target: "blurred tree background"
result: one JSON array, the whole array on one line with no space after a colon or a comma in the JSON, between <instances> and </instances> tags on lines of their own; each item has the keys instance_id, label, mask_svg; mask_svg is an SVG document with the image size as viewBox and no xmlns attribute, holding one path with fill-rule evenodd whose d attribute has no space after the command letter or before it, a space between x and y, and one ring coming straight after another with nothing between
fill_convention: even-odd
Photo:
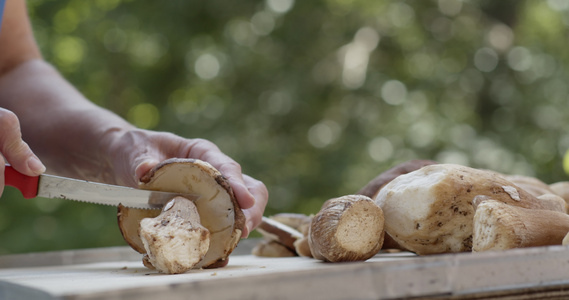
<instances>
[{"instance_id":1,"label":"blurred tree background","mask_svg":"<svg viewBox=\"0 0 569 300\"><path fill-rule=\"evenodd\" d=\"M569 137L569 56L566 43L569 31L569 0L536 1L442 0L421 1L363 0L245 0L237 1L203 0L139 2L130 0L29 0L29 9L36 37L46 59L92 101L111 110L142 128L172 132L189 138L200 137L211 140L242 165L244 172L265 182L271 195L265 215L284 211L315 213L325 199L355 192L382 171L406 160L421 158L538 177L548 183L567 180ZM0 253L9 253L125 245L116 225L115 208L46 199L24 200L9 187L0 204Z\"/></svg>"}]
</instances>

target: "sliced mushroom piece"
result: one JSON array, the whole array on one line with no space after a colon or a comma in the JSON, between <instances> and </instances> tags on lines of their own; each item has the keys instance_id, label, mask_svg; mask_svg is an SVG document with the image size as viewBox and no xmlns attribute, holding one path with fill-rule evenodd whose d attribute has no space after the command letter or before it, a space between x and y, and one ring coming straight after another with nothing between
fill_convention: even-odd
<instances>
[{"instance_id":1,"label":"sliced mushroom piece","mask_svg":"<svg viewBox=\"0 0 569 300\"><path fill-rule=\"evenodd\" d=\"M295 229L291 227L270 218L263 217L261 223L256 229L260 233L262 234L264 238L268 240L275 241L283 245L289 249L294 250L294 242L299 239L303 237L302 233Z\"/></svg>"},{"instance_id":2,"label":"sliced mushroom piece","mask_svg":"<svg viewBox=\"0 0 569 300\"><path fill-rule=\"evenodd\" d=\"M200 217L201 223L210 233L210 242L209 249L201 261L196 264L193 268L212 268L225 266L229 255L239 242L245 222L245 218L237 202L234 194L226 178L209 163L194 159L184 159L174 158L163 161L146 174L141 180L139 187L143 189L162 191L184 194L185 193L196 194L201 197L194 202ZM131 246L138 244L131 242L141 238L123 226L127 224L139 224L143 217L138 213L131 213L132 209L124 208L118 211L122 216L122 220L119 224L122 234Z\"/></svg>"},{"instance_id":3,"label":"sliced mushroom piece","mask_svg":"<svg viewBox=\"0 0 569 300\"><path fill-rule=\"evenodd\" d=\"M375 199L376 203L382 208L385 215L385 222L386 232L398 243L405 248L418 254L430 254L471 251L474 210L472 206L472 199L478 195L486 195L498 201L517 206L535 209L547 209L547 205L528 192L518 187L496 172L481 170L453 164L436 164L426 166L418 170L399 176L382 188Z\"/></svg>"},{"instance_id":4,"label":"sliced mushroom piece","mask_svg":"<svg viewBox=\"0 0 569 300\"><path fill-rule=\"evenodd\" d=\"M310 251L314 258L329 262L356 261L364 261L372 257L380 251L384 238L384 218L382 210L369 197L362 195L349 195L332 199L325 202L320 210L313 218L310 226L308 243L310 247Z\"/></svg>"},{"instance_id":5,"label":"sliced mushroom piece","mask_svg":"<svg viewBox=\"0 0 569 300\"><path fill-rule=\"evenodd\" d=\"M295 251L299 256L312 258L314 257L310 249L309 239L308 236L305 236L295 241L294 244Z\"/></svg>"},{"instance_id":6,"label":"sliced mushroom piece","mask_svg":"<svg viewBox=\"0 0 569 300\"><path fill-rule=\"evenodd\" d=\"M183 273L191 269L201 261L208 251L210 244L210 231L200 224L200 217L196 207L191 200L181 197L176 197L165 205L160 215L154 218L146 218L141 221L139 230L140 236L147 254L147 259L150 264L161 273L176 274Z\"/></svg>"},{"instance_id":7,"label":"sliced mushroom piece","mask_svg":"<svg viewBox=\"0 0 569 300\"><path fill-rule=\"evenodd\" d=\"M255 246L252 250L252 254L256 256L265 257L292 257L296 256L296 253L276 241L270 240L263 240Z\"/></svg>"},{"instance_id":8,"label":"sliced mushroom piece","mask_svg":"<svg viewBox=\"0 0 569 300\"><path fill-rule=\"evenodd\" d=\"M303 228L309 226L310 222L311 222L312 216L307 215L299 213L279 213L268 217L271 219L288 226L298 231L302 232Z\"/></svg>"},{"instance_id":9,"label":"sliced mushroom piece","mask_svg":"<svg viewBox=\"0 0 569 300\"><path fill-rule=\"evenodd\" d=\"M569 215L556 211L536 209L531 209L509 205L499 201L494 200L488 197L476 197L474 201L476 211L474 216L473 237L473 246L472 250L477 252L493 250L503 250L515 248L530 247L553 245L561 245L566 235L569 231Z\"/></svg>"}]
</instances>

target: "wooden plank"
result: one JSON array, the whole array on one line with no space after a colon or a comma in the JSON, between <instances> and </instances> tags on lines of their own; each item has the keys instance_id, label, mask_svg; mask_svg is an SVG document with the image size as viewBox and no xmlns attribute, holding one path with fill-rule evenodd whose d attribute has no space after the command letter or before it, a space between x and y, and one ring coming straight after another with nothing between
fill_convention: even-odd
<instances>
[{"instance_id":1,"label":"wooden plank","mask_svg":"<svg viewBox=\"0 0 569 300\"><path fill-rule=\"evenodd\" d=\"M300 298L321 299L387 299L410 298L439 299L526 299L531 293L552 299L567 296L569 255L568 247L556 246L512 250L497 252L452 254L417 257L409 253L381 254L365 262L332 264L300 257L284 258L261 258L248 255L232 255L228 266L220 269L195 270L185 274L173 275L162 275L142 267L139 253L132 256L120 254L124 249L95 249L78 251L75 255L77 262L50 266L34 266L29 264L25 267L10 266L0 269L0 299L20 299L31 294L35 295L34 299L154 299L158 298L177 299L187 299L188 295L200 299L246 299L257 298L296 299ZM11 258L0 256L0 267ZM50 253L46 256L52 258L57 253Z\"/></svg>"}]
</instances>

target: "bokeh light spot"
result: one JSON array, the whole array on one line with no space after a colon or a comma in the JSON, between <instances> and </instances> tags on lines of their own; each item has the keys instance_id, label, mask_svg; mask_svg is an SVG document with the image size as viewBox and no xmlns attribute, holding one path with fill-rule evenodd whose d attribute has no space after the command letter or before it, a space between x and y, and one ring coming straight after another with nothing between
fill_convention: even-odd
<instances>
[{"instance_id":1,"label":"bokeh light spot","mask_svg":"<svg viewBox=\"0 0 569 300\"><path fill-rule=\"evenodd\" d=\"M484 47L478 50L475 55L474 60L474 64L479 71L485 72L489 72L493 71L496 67L498 63L498 55L493 49Z\"/></svg>"},{"instance_id":2,"label":"bokeh light spot","mask_svg":"<svg viewBox=\"0 0 569 300\"><path fill-rule=\"evenodd\" d=\"M160 114L157 108L153 104L147 103L143 103L133 106L128 112L127 117L128 121L141 128L146 129L151 129L157 126L160 120Z\"/></svg>"},{"instance_id":3,"label":"bokeh light spot","mask_svg":"<svg viewBox=\"0 0 569 300\"><path fill-rule=\"evenodd\" d=\"M58 65L67 69L74 69L83 59L85 55L85 47L84 43L82 39L71 36L63 36L55 41L53 48L53 52Z\"/></svg>"},{"instance_id":4,"label":"bokeh light spot","mask_svg":"<svg viewBox=\"0 0 569 300\"><path fill-rule=\"evenodd\" d=\"M294 4L294 0L267 0L266 2L268 7L274 12L277 13L285 13L289 11L293 6Z\"/></svg>"},{"instance_id":5,"label":"bokeh light spot","mask_svg":"<svg viewBox=\"0 0 569 300\"><path fill-rule=\"evenodd\" d=\"M199 56L194 65L194 70L197 75L201 78L207 80L215 78L219 73L221 66L219 60L212 54L207 53Z\"/></svg>"},{"instance_id":6,"label":"bokeh light spot","mask_svg":"<svg viewBox=\"0 0 569 300\"><path fill-rule=\"evenodd\" d=\"M382 85L381 92L381 96L385 102L391 105L399 105L404 103L406 99L407 95L407 89L405 85L401 82L397 80L389 80Z\"/></svg>"}]
</instances>

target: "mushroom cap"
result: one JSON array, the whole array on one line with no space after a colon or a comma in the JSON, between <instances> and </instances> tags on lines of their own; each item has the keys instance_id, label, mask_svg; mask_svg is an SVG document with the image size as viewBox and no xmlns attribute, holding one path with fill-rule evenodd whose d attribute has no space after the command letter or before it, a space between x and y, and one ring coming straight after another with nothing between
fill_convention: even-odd
<instances>
[{"instance_id":1,"label":"mushroom cap","mask_svg":"<svg viewBox=\"0 0 569 300\"><path fill-rule=\"evenodd\" d=\"M152 218L156 217L160 214L161 210L159 209L143 209L129 208L119 204L118 208L117 219L119 226L120 231L123 237L129 246L130 246L136 251L142 254L146 253L143 243L138 233L140 221L145 218Z\"/></svg>"},{"instance_id":2,"label":"mushroom cap","mask_svg":"<svg viewBox=\"0 0 569 300\"><path fill-rule=\"evenodd\" d=\"M164 191L176 193L188 193L200 195L200 199L193 201L201 218L201 224L210 231L210 244L208 252L194 268L212 268L225 266L229 255L237 245L240 239L245 222L245 217L239 206L227 179L209 163L195 159L172 158L161 162L140 179L139 188L149 190ZM145 253L145 250L135 246L142 245L138 232L134 233L124 225L133 223L138 224L143 217L141 212L131 213L134 208L119 208L119 226L124 237L131 247L141 253ZM161 210L156 210L155 217L159 214Z\"/></svg>"}]
</instances>

